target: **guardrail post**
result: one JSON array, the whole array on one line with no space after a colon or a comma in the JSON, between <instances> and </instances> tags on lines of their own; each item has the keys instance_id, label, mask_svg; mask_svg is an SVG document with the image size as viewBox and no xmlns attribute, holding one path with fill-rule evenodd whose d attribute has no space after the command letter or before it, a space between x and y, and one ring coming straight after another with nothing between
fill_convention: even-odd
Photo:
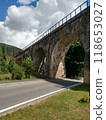
<instances>
[{"instance_id":1,"label":"guardrail post","mask_svg":"<svg viewBox=\"0 0 106 120\"><path fill-rule=\"evenodd\" d=\"M62 25L63 23L63 18L62 20Z\"/></svg>"},{"instance_id":2,"label":"guardrail post","mask_svg":"<svg viewBox=\"0 0 106 120\"><path fill-rule=\"evenodd\" d=\"M66 17L66 23L67 21L67 15Z\"/></svg>"},{"instance_id":3,"label":"guardrail post","mask_svg":"<svg viewBox=\"0 0 106 120\"><path fill-rule=\"evenodd\" d=\"M60 22L58 22L58 28L60 26Z\"/></svg>"},{"instance_id":4,"label":"guardrail post","mask_svg":"<svg viewBox=\"0 0 106 120\"><path fill-rule=\"evenodd\" d=\"M80 6L80 13L81 11L81 4Z\"/></svg>"},{"instance_id":5,"label":"guardrail post","mask_svg":"<svg viewBox=\"0 0 106 120\"><path fill-rule=\"evenodd\" d=\"M70 14L70 20L71 18L71 12Z\"/></svg>"},{"instance_id":6,"label":"guardrail post","mask_svg":"<svg viewBox=\"0 0 106 120\"><path fill-rule=\"evenodd\" d=\"M76 15L76 8L75 10L75 17Z\"/></svg>"}]
</instances>

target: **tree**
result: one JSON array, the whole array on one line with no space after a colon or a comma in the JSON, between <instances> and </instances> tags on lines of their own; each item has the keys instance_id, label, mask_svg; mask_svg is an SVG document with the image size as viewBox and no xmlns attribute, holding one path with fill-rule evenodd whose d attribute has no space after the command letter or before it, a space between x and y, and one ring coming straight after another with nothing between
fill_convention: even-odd
<instances>
[{"instance_id":1,"label":"tree","mask_svg":"<svg viewBox=\"0 0 106 120\"><path fill-rule=\"evenodd\" d=\"M6 53L7 55L6 50L6 45L4 43L1 48L2 49L3 59L6 60Z\"/></svg>"},{"instance_id":2,"label":"tree","mask_svg":"<svg viewBox=\"0 0 106 120\"><path fill-rule=\"evenodd\" d=\"M2 72L2 61L1 63L2 57L0 55L0 75Z\"/></svg>"},{"instance_id":3,"label":"tree","mask_svg":"<svg viewBox=\"0 0 106 120\"><path fill-rule=\"evenodd\" d=\"M30 78L30 76L34 70L35 68L34 69L34 64L30 57L27 57L29 58L25 58L27 59L22 62L22 66L25 72L26 78Z\"/></svg>"},{"instance_id":4,"label":"tree","mask_svg":"<svg viewBox=\"0 0 106 120\"><path fill-rule=\"evenodd\" d=\"M15 58L12 58L9 62L8 68L10 73L12 73L14 65L15 65Z\"/></svg>"},{"instance_id":5,"label":"tree","mask_svg":"<svg viewBox=\"0 0 106 120\"><path fill-rule=\"evenodd\" d=\"M12 79L15 80L15 79L19 80L23 80L22 79L24 75L24 72L22 67L16 64L13 66L12 77Z\"/></svg>"},{"instance_id":6,"label":"tree","mask_svg":"<svg viewBox=\"0 0 106 120\"><path fill-rule=\"evenodd\" d=\"M3 57L2 48L0 46L0 58L2 58Z\"/></svg>"},{"instance_id":7,"label":"tree","mask_svg":"<svg viewBox=\"0 0 106 120\"><path fill-rule=\"evenodd\" d=\"M81 76L79 75L83 74L84 62L84 58L85 54L83 45L79 39L78 41L77 41L71 45L70 49L69 50L67 53L66 58L65 56L66 70L66 76L68 77L72 77ZM81 72L82 69L82 74Z\"/></svg>"},{"instance_id":8,"label":"tree","mask_svg":"<svg viewBox=\"0 0 106 120\"><path fill-rule=\"evenodd\" d=\"M8 69L8 64L6 60L2 58L0 58L0 69L1 73L8 73L9 72Z\"/></svg>"}]
</instances>

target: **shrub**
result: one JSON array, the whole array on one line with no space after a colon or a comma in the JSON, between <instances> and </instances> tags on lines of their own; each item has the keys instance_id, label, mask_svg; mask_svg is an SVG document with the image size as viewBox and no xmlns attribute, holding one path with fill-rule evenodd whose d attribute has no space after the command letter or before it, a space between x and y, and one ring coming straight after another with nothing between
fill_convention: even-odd
<instances>
[{"instance_id":1,"label":"shrub","mask_svg":"<svg viewBox=\"0 0 106 120\"><path fill-rule=\"evenodd\" d=\"M79 101L80 102L90 102L90 97L86 95L87 96L83 96Z\"/></svg>"},{"instance_id":2,"label":"shrub","mask_svg":"<svg viewBox=\"0 0 106 120\"><path fill-rule=\"evenodd\" d=\"M24 72L22 67L16 64L15 64L13 68L12 75L12 79L15 80L15 79L18 80L22 80L23 76L24 76Z\"/></svg>"},{"instance_id":3,"label":"shrub","mask_svg":"<svg viewBox=\"0 0 106 120\"><path fill-rule=\"evenodd\" d=\"M11 74L9 73L7 74L0 74L0 80L11 80Z\"/></svg>"},{"instance_id":4,"label":"shrub","mask_svg":"<svg viewBox=\"0 0 106 120\"><path fill-rule=\"evenodd\" d=\"M24 70L26 77L26 78L30 78L30 76L34 70L34 64L32 60L30 59L32 58L28 58L22 62L22 66Z\"/></svg>"},{"instance_id":5,"label":"shrub","mask_svg":"<svg viewBox=\"0 0 106 120\"><path fill-rule=\"evenodd\" d=\"M11 80L11 76L7 76L6 75L5 80Z\"/></svg>"}]
</instances>

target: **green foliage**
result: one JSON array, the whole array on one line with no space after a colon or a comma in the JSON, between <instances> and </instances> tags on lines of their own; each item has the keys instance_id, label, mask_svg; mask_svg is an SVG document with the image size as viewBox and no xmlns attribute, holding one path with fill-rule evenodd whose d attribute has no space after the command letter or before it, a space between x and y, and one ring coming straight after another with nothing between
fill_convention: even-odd
<instances>
[{"instance_id":1,"label":"green foliage","mask_svg":"<svg viewBox=\"0 0 106 120\"><path fill-rule=\"evenodd\" d=\"M80 40L77 41L71 45L71 46L67 54L65 59L66 67L66 76L68 77L72 77L83 76L84 61L84 57L85 55L83 46Z\"/></svg>"},{"instance_id":2,"label":"green foliage","mask_svg":"<svg viewBox=\"0 0 106 120\"><path fill-rule=\"evenodd\" d=\"M0 46L0 57L3 57L2 48Z\"/></svg>"},{"instance_id":3,"label":"green foliage","mask_svg":"<svg viewBox=\"0 0 106 120\"><path fill-rule=\"evenodd\" d=\"M10 73L12 73L14 65L15 65L15 58L12 58L9 62L8 68Z\"/></svg>"},{"instance_id":4,"label":"green foliage","mask_svg":"<svg viewBox=\"0 0 106 120\"><path fill-rule=\"evenodd\" d=\"M8 69L8 63L5 59L1 58L0 59L0 73L4 73L4 74L9 72Z\"/></svg>"},{"instance_id":5,"label":"green foliage","mask_svg":"<svg viewBox=\"0 0 106 120\"><path fill-rule=\"evenodd\" d=\"M12 78L9 76L5 76L6 73L11 72L12 72L14 64L15 64L15 60L14 57L11 61L10 59L10 63L8 57L12 56L18 52L20 50L22 50L13 46L4 44L5 43L0 43L0 74L2 74L6 77L1 76L3 77L0 78L6 80L4 79L8 80L6 79L10 80Z\"/></svg>"},{"instance_id":6,"label":"green foliage","mask_svg":"<svg viewBox=\"0 0 106 120\"><path fill-rule=\"evenodd\" d=\"M79 102L88 102L89 104L90 100L90 96L85 95L85 96L82 97Z\"/></svg>"},{"instance_id":7,"label":"green foliage","mask_svg":"<svg viewBox=\"0 0 106 120\"><path fill-rule=\"evenodd\" d=\"M7 58L8 57L15 55L18 51L20 51L22 50L18 48L13 46L2 43L0 43L0 56L3 57L3 56ZM3 52L4 50L4 54Z\"/></svg>"},{"instance_id":8,"label":"green foliage","mask_svg":"<svg viewBox=\"0 0 106 120\"><path fill-rule=\"evenodd\" d=\"M32 60L30 59L32 58L28 58L22 62L22 66L25 72L26 78L30 78L30 76L34 70L35 68L34 69L34 64Z\"/></svg>"},{"instance_id":9,"label":"green foliage","mask_svg":"<svg viewBox=\"0 0 106 120\"><path fill-rule=\"evenodd\" d=\"M33 76L36 76L36 78L40 78L44 79L49 78L45 75L40 75L40 74L35 72L34 74L33 72Z\"/></svg>"},{"instance_id":10,"label":"green foliage","mask_svg":"<svg viewBox=\"0 0 106 120\"><path fill-rule=\"evenodd\" d=\"M9 80L11 80L11 74L9 73L7 74L0 74L0 81Z\"/></svg>"},{"instance_id":11,"label":"green foliage","mask_svg":"<svg viewBox=\"0 0 106 120\"><path fill-rule=\"evenodd\" d=\"M5 61L6 59L6 53L7 55L6 49L6 45L4 44L2 44L1 48L2 52L2 56Z\"/></svg>"},{"instance_id":12,"label":"green foliage","mask_svg":"<svg viewBox=\"0 0 106 120\"><path fill-rule=\"evenodd\" d=\"M22 80L23 76L24 76L24 72L22 67L16 64L15 64L13 68L12 75L12 79L15 80Z\"/></svg>"}]
</instances>

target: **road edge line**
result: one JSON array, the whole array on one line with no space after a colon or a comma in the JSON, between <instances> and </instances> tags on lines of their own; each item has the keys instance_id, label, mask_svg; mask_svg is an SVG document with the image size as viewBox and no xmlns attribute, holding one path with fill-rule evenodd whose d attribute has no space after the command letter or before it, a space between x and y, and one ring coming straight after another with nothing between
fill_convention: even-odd
<instances>
[{"instance_id":1,"label":"road edge line","mask_svg":"<svg viewBox=\"0 0 106 120\"><path fill-rule=\"evenodd\" d=\"M48 93L38 97L31 99L21 103L11 106L7 108L5 108L1 110L0 109L0 113L3 113L10 110L21 106L35 101L48 96L59 92L65 90L79 85L83 83L77 83L79 84L72 85L58 90Z\"/></svg>"}]
</instances>

